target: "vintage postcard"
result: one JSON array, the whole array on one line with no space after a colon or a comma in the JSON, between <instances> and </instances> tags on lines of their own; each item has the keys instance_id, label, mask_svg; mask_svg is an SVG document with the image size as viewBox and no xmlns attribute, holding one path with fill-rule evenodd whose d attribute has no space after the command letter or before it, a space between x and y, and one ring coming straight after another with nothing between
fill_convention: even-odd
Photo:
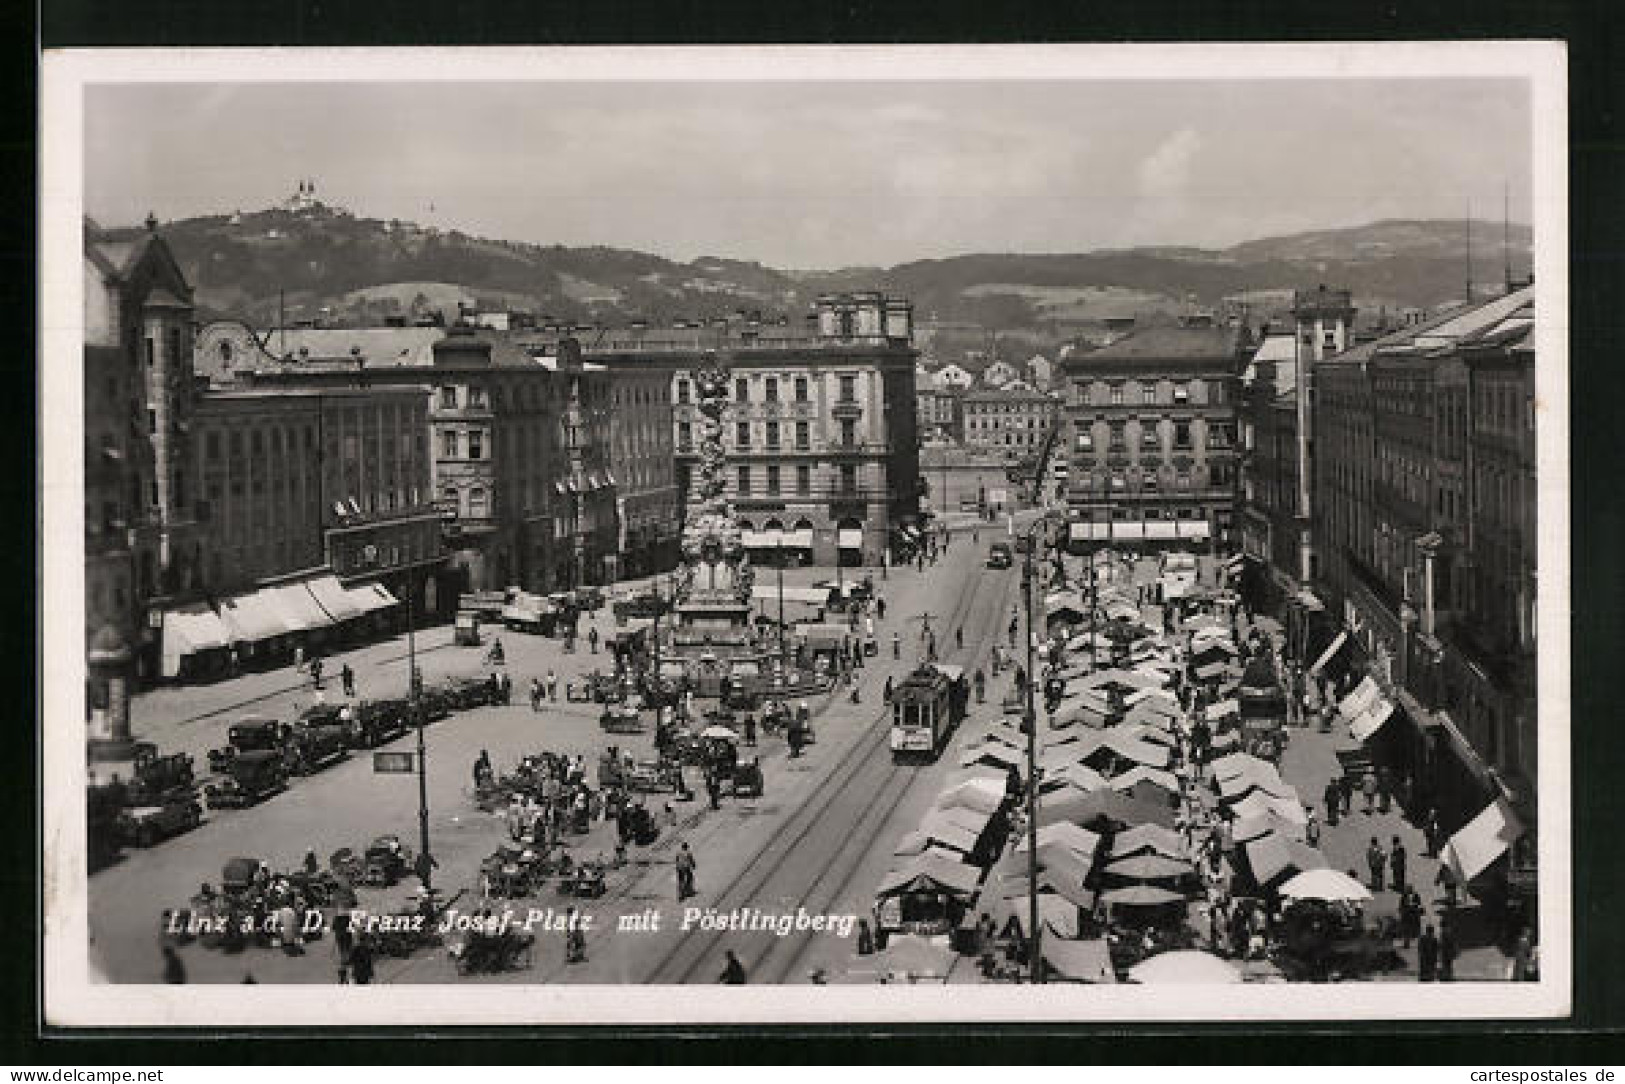
<instances>
[{"instance_id":1,"label":"vintage postcard","mask_svg":"<svg viewBox=\"0 0 1625 1084\"><path fill-rule=\"evenodd\" d=\"M45 1019L63 1026L1459 1019L1561 1017L1570 1007L1565 55L1560 44L1513 43L1279 46L59 51L44 57L41 359Z\"/></svg>"}]
</instances>

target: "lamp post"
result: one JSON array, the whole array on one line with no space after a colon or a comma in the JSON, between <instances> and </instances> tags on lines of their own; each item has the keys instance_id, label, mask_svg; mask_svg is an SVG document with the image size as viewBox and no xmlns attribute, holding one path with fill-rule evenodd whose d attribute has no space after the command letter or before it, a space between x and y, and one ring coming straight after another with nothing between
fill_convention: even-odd
<instances>
[{"instance_id":1,"label":"lamp post","mask_svg":"<svg viewBox=\"0 0 1625 1084\"><path fill-rule=\"evenodd\" d=\"M1030 981L1038 985L1044 982L1038 895L1038 797L1040 784L1035 699L1034 647L1036 638L1033 614L1033 600L1036 536L1042 531L1048 536L1049 520L1041 517L1023 533L1027 542L1022 581L1022 591L1027 630L1024 694L1024 719L1026 724L1028 773L1027 794L1028 877L1029 881Z\"/></svg>"},{"instance_id":2,"label":"lamp post","mask_svg":"<svg viewBox=\"0 0 1625 1084\"><path fill-rule=\"evenodd\" d=\"M426 776L426 749L421 701L421 680L415 660L415 601L418 588L413 577L408 580L407 600L409 681L409 702L416 733L416 753L418 781L420 845L419 874L426 899L432 889L432 861L429 831L429 817Z\"/></svg>"}]
</instances>

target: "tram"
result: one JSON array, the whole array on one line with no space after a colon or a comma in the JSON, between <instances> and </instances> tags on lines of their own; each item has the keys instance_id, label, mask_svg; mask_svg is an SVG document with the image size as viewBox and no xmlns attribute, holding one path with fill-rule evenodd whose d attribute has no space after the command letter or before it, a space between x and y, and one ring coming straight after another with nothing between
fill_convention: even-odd
<instances>
[{"instance_id":1,"label":"tram","mask_svg":"<svg viewBox=\"0 0 1625 1084\"><path fill-rule=\"evenodd\" d=\"M969 691L963 667L944 664L929 664L916 669L894 688L891 701L893 717L890 735L890 746L895 763L915 759L934 760L946 745L949 737L966 713Z\"/></svg>"}]
</instances>

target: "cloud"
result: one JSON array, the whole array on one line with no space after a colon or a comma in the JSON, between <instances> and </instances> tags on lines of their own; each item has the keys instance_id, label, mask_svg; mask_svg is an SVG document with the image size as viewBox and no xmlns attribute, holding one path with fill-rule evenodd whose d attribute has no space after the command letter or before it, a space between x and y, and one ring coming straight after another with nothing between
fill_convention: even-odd
<instances>
[{"instance_id":1,"label":"cloud","mask_svg":"<svg viewBox=\"0 0 1625 1084\"><path fill-rule=\"evenodd\" d=\"M1141 195L1148 197L1164 197L1178 195L1184 191L1189 181L1194 158L1202 144L1201 138L1193 129L1184 128L1163 141L1138 167L1138 177Z\"/></svg>"}]
</instances>

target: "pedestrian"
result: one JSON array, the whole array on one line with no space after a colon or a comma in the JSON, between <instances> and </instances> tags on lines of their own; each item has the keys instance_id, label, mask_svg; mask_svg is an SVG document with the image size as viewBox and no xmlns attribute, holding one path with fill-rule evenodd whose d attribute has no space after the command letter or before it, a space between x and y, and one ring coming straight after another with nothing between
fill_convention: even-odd
<instances>
[{"instance_id":1,"label":"pedestrian","mask_svg":"<svg viewBox=\"0 0 1625 1084\"><path fill-rule=\"evenodd\" d=\"M546 675L545 684L549 701L557 702L557 676L550 667Z\"/></svg>"},{"instance_id":2,"label":"pedestrian","mask_svg":"<svg viewBox=\"0 0 1625 1084\"><path fill-rule=\"evenodd\" d=\"M885 619L886 603L883 597L877 597L875 601L875 606L877 615L882 622Z\"/></svg>"},{"instance_id":3,"label":"pedestrian","mask_svg":"<svg viewBox=\"0 0 1625 1084\"><path fill-rule=\"evenodd\" d=\"M1361 790L1364 800L1364 814L1371 815L1374 811L1374 804L1378 788L1375 770L1368 769L1361 782Z\"/></svg>"},{"instance_id":4,"label":"pedestrian","mask_svg":"<svg viewBox=\"0 0 1625 1084\"><path fill-rule=\"evenodd\" d=\"M712 810L720 810L720 797L721 791L718 773L713 769L708 767L705 774L705 785Z\"/></svg>"},{"instance_id":5,"label":"pedestrian","mask_svg":"<svg viewBox=\"0 0 1625 1084\"><path fill-rule=\"evenodd\" d=\"M1335 827L1339 822L1339 813L1341 805L1341 791L1335 778L1327 781L1323 794L1323 800L1327 809L1326 822L1329 827Z\"/></svg>"},{"instance_id":6,"label":"pedestrian","mask_svg":"<svg viewBox=\"0 0 1625 1084\"><path fill-rule=\"evenodd\" d=\"M746 984L746 974L742 964L732 950L728 950L725 954L727 963L724 970L718 980L720 984L739 985Z\"/></svg>"},{"instance_id":7,"label":"pedestrian","mask_svg":"<svg viewBox=\"0 0 1625 1084\"><path fill-rule=\"evenodd\" d=\"M1351 814L1354 788L1354 778L1346 771L1337 778L1340 794L1340 803L1342 815L1346 817Z\"/></svg>"},{"instance_id":8,"label":"pedestrian","mask_svg":"<svg viewBox=\"0 0 1625 1084\"><path fill-rule=\"evenodd\" d=\"M323 666L321 658L314 658L310 664L310 671L312 678L313 687L318 690L323 689L322 678Z\"/></svg>"},{"instance_id":9,"label":"pedestrian","mask_svg":"<svg viewBox=\"0 0 1625 1084\"><path fill-rule=\"evenodd\" d=\"M1438 942L1438 980L1442 982L1454 981L1454 963L1458 953L1458 946L1453 929L1454 923L1448 915L1441 921Z\"/></svg>"},{"instance_id":10,"label":"pedestrian","mask_svg":"<svg viewBox=\"0 0 1625 1084\"><path fill-rule=\"evenodd\" d=\"M1456 906L1458 882L1453 869L1448 862L1443 862L1440 866L1434 882L1443 890L1446 906L1452 908Z\"/></svg>"},{"instance_id":11,"label":"pedestrian","mask_svg":"<svg viewBox=\"0 0 1625 1084\"><path fill-rule=\"evenodd\" d=\"M875 949L873 934L868 919L860 918L858 923L857 936L857 955L869 955L874 953Z\"/></svg>"},{"instance_id":12,"label":"pedestrian","mask_svg":"<svg viewBox=\"0 0 1625 1084\"><path fill-rule=\"evenodd\" d=\"M961 627L955 629L956 649L963 649L964 643L963 628Z\"/></svg>"},{"instance_id":13,"label":"pedestrian","mask_svg":"<svg viewBox=\"0 0 1625 1084\"><path fill-rule=\"evenodd\" d=\"M1321 831L1320 822L1314 809L1310 809L1307 813L1305 829L1305 841L1311 847L1318 847Z\"/></svg>"},{"instance_id":14,"label":"pedestrian","mask_svg":"<svg viewBox=\"0 0 1625 1084\"><path fill-rule=\"evenodd\" d=\"M346 661L341 670L341 681L344 695L349 698L355 697L355 675L353 670Z\"/></svg>"},{"instance_id":15,"label":"pedestrian","mask_svg":"<svg viewBox=\"0 0 1625 1084\"><path fill-rule=\"evenodd\" d=\"M1437 857L1439 848L1440 830L1437 808L1430 806L1423 819L1423 828L1427 857Z\"/></svg>"},{"instance_id":16,"label":"pedestrian","mask_svg":"<svg viewBox=\"0 0 1625 1084\"><path fill-rule=\"evenodd\" d=\"M754 715L747 713L743 722L744 740L744 744L749 747L756 747L757 743L756 732L756 721Z\"/></svg>"},{"instance_id":17,"label":"pedestrian","mask_svg":"<svg viewBox=\"0 0 1625 1084\"><path fill-rule=\"evenodd\" d=\"M598 654L599 634L595 625L589 628L588 639L591 654Z\"/></svg>"},{"instance_id":18,"label":"pedestrian","mask_svg":"<svg viewBox=\"0 0 1625 1084\"><path fill-rule=\"evenodd\" d=\"M1423 982L1432 982L1436 980L1440 951L1440 942L1431 923L1425 927L1418 940L1418 981Z\"/></svg>"},{"instance_id":19,"label":"pedestrian","mask_svg":"<svg viewBox=\"0 0 1625 1084\"><path fill-rule=\"evenodd\" d=\"M543 697L543 688L539 678L533 677L531 681L530 690L530 700L533 712L539 712L541 709L541 704Z\"/></svg>"},{"instance_id":20,"label":"pedestrian","mask_svg":"<svg viewBox=\"0 0 1625 1084\"><path fill-rule=\"evenodd\" d=\"M1384 814L1390 812L1392 801L1392 772L1384 765L1378 772L1376 781L1379 805L1379 811Z\"/></svg>"},{"instance_id":21,"label":"pedestrian","mask_svg":"<svg viewBox=\"0 0 1625 1084\"><path fill-rule=\"evenodd\" d=\"M1377 838L1373 836L1367 849L1367 858L1371 876L1371 887L1373 892L1383 891L1384 886L1384 872L1386 864L1386 855Z\"/></svg>"},{"instance_id":22,"label":"pedestrian","mask_svg":"<svg viewBox=\"0 0 1625 1084\"><path fill-rule=\"evenodd\" d=\"M1396 891L1404 891L1407 886L1407 864L1408 854L1399 836L1395 835L1392 840L1389 859L1390 879Z\"/></svg>"},{"instance_id":23,"label":"pedestrian","mask_svg":"<svg viewBox=\"0 0 1625 1084\"><path fill-rule=\"evenodd\" d=\"M356 941L349 955L351 976L355 985L371 985L374 972L373 967L373 951L368 934L362 934Z\"/></svg>"},{"instance_id":24,"label":"pedestrian","mask_svg":"<svg viewBox=\"0 0 1625 1084\"><path fill-rule=\"evenodd\" d=\"M678 900L684 900L694 893L694 880L696 869L696 862L688 844L685 840L681 845L675 860Z\"/></svg>"},{"instance_id":25,"label":"pedestrian","mask_svg":"<svg viewBox=\"0 0 1625 1084\"><path fill-rule=\"evenodd\" d=\"M166 984L185 984L187 980L186 970L174 946L166 944L161 947L164 959L163 980Z\"/></svg>"},{"instance_id":26,"label":"pedestrian","mask_svg":"<svg viewBox=\"0 0 1625 1084\"><path fill-rule=\"evenodd\" d=\"M1423 907L1422 899L1413 887L1404 892L1399 905L1399 924L1403 947L1408 949L1413 941L1419 937Z\"/></svg>"},{"instance_id":27,"label":"pedestrian","mask_svg":"<svg viewBox=\"0 0 1625 1084\"><path fill-rule=\"evenodd\" d=\"M339 913L333 918L333 942L338 984L349 984L350 978L351 955L355 942L349 914Z\"/></svg>"},{"instance_id":28,"label":"pedestrian","mask_svg":"<svg viewBox=\"0 0 1625 1084\"><path fill-rule=\"evenodd\" d=\"M586 961L584 932L575 910L572 906L566 910L566 961L569 965Z\"/></svg>"}]
</instances>

